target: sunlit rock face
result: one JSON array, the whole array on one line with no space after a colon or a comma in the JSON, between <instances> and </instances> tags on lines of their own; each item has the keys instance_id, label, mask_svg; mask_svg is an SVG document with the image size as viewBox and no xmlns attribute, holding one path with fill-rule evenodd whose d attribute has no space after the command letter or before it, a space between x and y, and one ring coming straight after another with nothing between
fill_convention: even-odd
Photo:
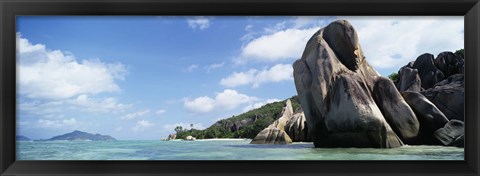
<instances>
[{"instance_id":1,"label":"sunlit rock face","mask_svg":"<svg viewBox=\"0 0 480 176\"><path fill-rule=\"evenodd\" d=\"M299 99L305 114L307 125L314 143L316 147L364 147L387 148L403 146L402 140L408 141L412 140L417 136L419 127L418 121L414 113L397 90L392 82L381 77L375 69L369 65L363 54L356 31L348 21L340 20L332 23L316 32L307 43L302 57L293 64L295 84Z\"/></svg>"},{"instance_id":2,"label":"sunlit rock face","mask_svg":"<svg viewBox=\"0 0 480 176\"><path fill-rule=\"evenodd\" d=\"M316 32L308 41L301 58L294 62L294 80L299 100L303 109L309 134L316 147L356 147L387 148L398 147L404 144L428 144L462 146L463 138L462 123L453 122L449 123L450 119L463 119L464 84L463 79L464 66L463 59L450 52L445 52L438 55L436 59L429 53L420 55L415 61L408 64L400 69L398 79L395 84L389 79L381 76L373 67L369 65L359 43L360 39L352 25L347 20L339 20L332 23Z\"/></svg>"},{"instance_id":3,"label":"sunlit rock face","mask_svg":"<svg viewBox=\"0 0 480 176\"><path fill-rule=\"evenodd\" d=\"M310 135L309 135L305 117L303 110L300 108L294 112L291 101L287 100L280 117L271 124L266 128L257 134L255 138L251 142L251 144L289 144L293 142L310 142Z\"/></svg>"}]
</instances>

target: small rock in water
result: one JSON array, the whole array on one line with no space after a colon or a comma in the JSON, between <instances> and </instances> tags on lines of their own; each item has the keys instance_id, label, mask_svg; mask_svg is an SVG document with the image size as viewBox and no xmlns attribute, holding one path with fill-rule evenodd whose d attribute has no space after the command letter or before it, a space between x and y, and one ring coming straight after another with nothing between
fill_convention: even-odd
<instances>
[{"instance_id":1,"label":"small rock in water","mask_svg":"<svg viewBox=\"0 0 480 176\"><path fill-rule=\"evenodd\" d=\"M464 122L457 120L451 120L445 125L446 126L435 131L434 136L439 140L445 145L457 146L462 147L464 146L463 142L464 140Z\"/></svg>"},{"instance_id":2,"label":"small rock in water","mask_svg":"<svg viewBox=\"0 0 480 176\"><path fill-rule=\"evenodd\" d=\"M187 136L185 139L185 140L192 141L196 140L196 138L192 136Z\"/></svg>"}]
</instances>

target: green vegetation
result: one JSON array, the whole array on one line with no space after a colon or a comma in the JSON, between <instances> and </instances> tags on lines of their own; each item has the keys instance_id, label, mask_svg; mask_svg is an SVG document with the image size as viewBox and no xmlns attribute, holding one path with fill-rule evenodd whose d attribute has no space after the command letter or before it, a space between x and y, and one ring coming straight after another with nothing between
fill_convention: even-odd
<instances>
[{"instance_id":1,"label":"green vegetation","mask_svg":"<svg viewBox=\"0 0 480 176\"><path fill-rule=\"evenodd\" d=\"M220 120L208 128L203 130L191 129L184 129L180 126L176 127L175 130L177 133L177 139L184 139L188 136L192 136L198 139L217 138L253 138L262 130L279 118L286 103L286 99L285 101L270 103L265 105L259 108L251 110L242 114L225 119ZM300 105L297 99L297 96L292 96L294 97L288 98L291 100L293 109L295 110L300 107Z\"/></svg>"},{"instance_id":2,"label":"green vegetation","mask_svg":"<svg viewBox=\"0 0 480 176\"><path fill-rule=\"evenodd\" d=\"M397 73L393 73L388 76L389 78L390 79L394 82L398 80L398 74Z\"/></svg>"},{"instance_id":3,"label":"green vegetation","mask_svg":"<svg viewBox=\"0 0 480 176\"><path fill-rule=\"evenodd\" d=\"M461 57L465 59L465 53L464 49L460 49L454 52L455 55L456 53L456 55Z\"/></svg>"}]
</instances>

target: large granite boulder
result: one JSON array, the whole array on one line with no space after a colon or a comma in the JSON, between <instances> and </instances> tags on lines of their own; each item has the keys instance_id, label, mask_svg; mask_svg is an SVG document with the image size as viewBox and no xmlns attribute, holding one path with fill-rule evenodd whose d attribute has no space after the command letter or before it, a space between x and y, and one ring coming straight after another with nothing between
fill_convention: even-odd
<instances>
[{"instance_id":1,"label":"large granite boulder","mask_svg":"<svg viewBox=\"0 0 480 176\"><path fill-rule=\"evenodd\" d=\"M413 62L411 62L398 70L398 75L399 79L395 83L397 88L400 92L409 91L420 92L434 104L437 108L441 110L448 119L464 120L464 80L463 76L464 70L464 60L462 57L450 52L441 52L434 60L432 54L425 53L421 55Z\"/></svg>"},{"instance_id":2,"label":"large granite boulder","mask_svg":"<svg viewBox=\"0 0 480 176\"><path fill-rule=\"evenodd\" d=\"M437 68L442 71L445 77L448 77L455 74L463 74L464 72L464 59L460 56L458 56L451 52L447 51L448 52L443 52L441 53L435 58L434 63Z\"/></svg>"},{"instance_id":3,"label":"large granite boulder","mask_svg":"<svg viewBox=\"0 0 480 176\"><path fill-rule=\"evenodd\" d=\"M400 146L401 142L385 120L379 108L366 89L360 82L359 77L354 77L346 75L339 75L333 86L330 102L332 104L327 104L329 108L324 118L325 127L328 131L324 137L325 141L320 141L319 145L323 147L377 147L386 148Z\"/></svg>"},{"instance_id":4,"label":"large granite boulder","mask_svg":"<svg viewBox=\"0 0 480 176\"><path fill-rule=\"evenodd\" d=\"M328 43L340 62L344 65L351 70L358 70L358 63L357 56L354 51L358 49L358 37L352 25L345 21L338 21L333 23L332 23L326 27L323 31L323 39Z\"/></svg>"},{"instance_id":5,"label":"large granite boulder","mask_svg":"<svg viewBox=\"0 0 480 176\"><path fill-rule=\"evenodd\" d=\"M304 111L308 127L315 147L369 147L384 148L397 147L403 144L387 122L377 104L372 97L375 82L380 74L367 63L360 46L356 32L346 20L340 20L332 23L316 32L308 42L301 58L294 63L294 78L299 100Z\"/></svg>"},{"instance_id":6,"label":"large granite boulder","mask_svg":"<svg viewBox=\"0 0 480 176\"><path fill-rule=\"evenodd\" d=\"M417 91L415 92L421 91L421 80L418 74L418 70L412 68L408 66L403 66L398 72L398 79L395 83L396 87L397 87L398 91L402 92L407 91Z\"/></svg>"},{"instance_id":7,"label":"large granite boulder","mask_svg":"<svg viewBox=\"0 0 480 176\"><path fill-rule=\"evenodd\" d=\"M438 82L444 79L445 76L444 76L443 72L436 67L434 61L434 57L432 54L426 53L421 55L415 60L415 61L412 68L417 69L421 80L421 84L422 88L427 89L431 88Z\"/></svg>"},{"instance_id":8,"label":"large granite boulder","mask_svg":"<svg viewBox=\"0 0 480 176\"><path fill-rule=\"evenodd\" d=\"M449 121L445 115L432 103L424 96L417 92L406 91L401 94L405 100L412 109L416 115L420 124L420 130L418 139L417 144L439 144L438 140L434 139L433 133L437 130L444 127L447 122Z\"/></svg>"},{"instance_id":9,"label":"large granite boulder","mask_svg":"<svg viewBox=\"0 0 480 176\"><path fill-rule=\"evenodd\" d=\"M286 102L286 106L283 108L281 117L280 117L276 120L270 125L266 128L271 128L284 129L288 120L293 116L293 108L290 100L287 100Z\"/></svg>"},{"instance_id":10,"label":"large granite boulder","mask_svg":"<svg viewBox=\"0 0 480 176\"><path fill-rule=\"evenodd\" d=\"M259 133L252 141L251 144L287 144L293 142L306 142L310 141L310 137L306 125L306 120L303 112L301 109L293 113L293 108L290 100L286 100L286 105L283 109L281 116L270 125Z\"/></svg>"},{"instance_id":11,"label":"large granite boulder","mask_svg":"<svg viewBox=\"0 0 480 176\"><path fill-rule=\"evenodd\" d=\"M400 138L404 142L408 144L414 143L418 135L419 131L419 123L415 114L408 104L403 98L401 94L399 93L391 80L383 77L378 78L374 87L373 93L373 97L375 101L379 107L386 120L391 126L393 130Z\"/></svg>"},{"instance_id":12,"label":"large granite boulder","mask_svg":"<svg viewBox=\"0 0 480 176\"><path fill-rule=\"evenodd\" d=\"M434 132L435 137L445 145L455 146L460 147L464 147L464 122L457 120L450 120L444 127L439 129Z\"/></svg>"},{"instance_id":13,"label":"large granite boulder","mask_svg":"<svg viewBox=\"0 0 480 176\"><path fill-rule=\"evenodd\" d=\"M311 141L306 121L305 115L302 109L300 109L300 110L294 113L292 117L288 120L286 125L284 129L285 132L289 135L293 142L307 142Z\"/></svg>"},{"instance_id":14,"label":"large granite boulder","mask_svg":"<svg viewBox=\"0 0 480 176\"><path fill-rule=\"evenodd\" d=\"M288 144L292 143L292 140L290 138L286 133L286 132L277 128L273 127L274 128L266 128L259 133L250 143L251 144Z\"/></svg>"},{"instance_id":15,"label":"large granite boulder","mask_svg":"<svg viewBox=\"0 0 480 176\"><path fill-rule=\"evenodd\" d=\"M437 83L433 88L420 92L422 94L429 100L449 119L454 119L464 121L464 104L465 106L464 76L463 74L455 74L442 81Z\"/></svg>"}]
</instances>

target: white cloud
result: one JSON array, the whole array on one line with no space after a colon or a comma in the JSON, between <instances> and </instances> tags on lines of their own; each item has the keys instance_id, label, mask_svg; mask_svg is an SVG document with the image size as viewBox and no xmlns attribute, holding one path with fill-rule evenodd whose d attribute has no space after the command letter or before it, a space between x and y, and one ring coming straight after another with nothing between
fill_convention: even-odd
<instances>
[{"instance_id":1,"label":"white cloud","mask_svg":"<svg viewBox=\"0 0 480 176\"><path fill-rule=\"evenodd\" d=\"M229 89L225 89L223 92L217 93L215 98L211 98L206 96L199 97L192 100L188 98L184 98L184 108L188 111L192 113L205 113L210 112L216 110L230 110L235 108L240 105L250 103L258 100L258 98L245 95L237 92L237 91Z\"/></svg>"},{"instance_id":2,"label":"white cloud","mask_svg":"<svg viewBox=\"0 0 480 176\"><path fill-rule=\"evenodd\" d=\"M267 104L275 102L282 101L278 99L267 99L267 100L247 105L243 110L243 112L245 112L255 109L259 108Z\"/></svg>"},{"instance_id":3,"label":"white cloud","mask_svg":"<svg viewBox=\"0 0 480 176\"><path fill-rule=\"evenodd\" d=\"M125 66L120 63L104 63L99 60L85 60L78 62L72 54L58 50L48 50L45 45L39 44L33 44L19 34L17 34L17 78L18 90L20 94L25 95L30 98L37 98L58 100L73 97L82 94L96 94L106 92L117 92L121 90L115 82L117 80L123 80L127 72Z\"/></svg>"},{"instance_id":4,"label":"white cloud","mask_svg":"<svg viewBox=\"0 0 480 176\"><path fill-rule=\"evenodd\" d=\"M72 118L68 119L58 120L44 119L40 119L38 120L38 124L40 128L47 128L45 129L54 128L60 128L68 126L71 126L77 124L77 120L75 118Z\"/></svg>"},{"instance_id":5,"label":"white cloud","mask_svg":"<svg viewBox=\"0 0 480 176\"><path fill-rule=\"evenodd\" d=\"M319 17L304 16L300 17L294 17L290 20L283 21L264 29L264 31L255 33L250 25L245 26L246 34L240 39L248 41L241 50L241 54L234 60L235 63L242 64L252 61L259 62L267 62L292 61L301 57L302 53L309 38L319 29L326 26L330 22L337 19L345 19L349 20L357 31L359 36L360 43L368 62L378 69L398 68L417 58L420 55L426 52L436 55L441 52L446 51L454 51L458 49L464 48L464 24L462 16L450 17L421 17L417 16L413 17ZM259 36L255 36L255 34L264 34Z\"/></svg>"},{"instance_id":6,"label":"white cloud","mask_svg":"<svg viewBox=\"0 0 480 176\"><path fill-rule=\"evenodd\" d=\"M414 60L420 55L424 53L430 53L436 55L444 51L454 51L458 49L464 48L464 32L463 34L464 24L463 17L445 17L440 17L350 17L340 17L348 20L357 31L359 37L359 41L366 57L367 61L375 67L384 69L391 68L397 68L407 64L409 62Z\"/></svg>"},{"instance_id":7,"label":"white cloud","mask_svg":"<svg viewBox=\"0 0 480 176\"><path fill-rule=\"evenodd\" d=\"M193 72L197 67L198 69L198 65L195 64L193 65L188 66L186 69L183 70L186 72Z\"/></svg>"},{"instance_id":8,"label":"white cloud","mask_svg":"<svg viewBox=\"0 0 480 176\"><path fill-rule=\"evenodd\" d=\"M210 23L211 23L209 18L201 16L197 17L189 18L188 17L187 22L190 28L195 29L199 28L198 29L202 30L206 29L210 27Z\"/></svg>"},{"instance_id":9,"label":"white cloud","mask_svg":"<svg viewBox=\"0 0 480 176\"><path fill-rule=\"evenodd\" d=\"M241 94L234 90L228 89L226 89L222 92L217 94L215 98L215 106L220 108L224 108L228 110L231 109L235 108L240 105L243 104L258 100L259 99L255 97L251 97L244 94Z\"/></svg>"},{"instance_id":10,"label":"white cloud","mask_svg":"<svg viewBox=\"0 0 480 176\"><path fill-rule=\"evenodd\" d=\"M243 35L240 39L242 41L248 41L252 40L255 36L256 32L253 29L254 26L250 24L246 25L244 29L247 33Z\"/></svg>"},{"instance_id":11,"label":"white cloud","mask_svg":"<svg viewBox=\"0 0 480 176\"><path fill-rule=\"evenodd\" d=\"M127 114L126 115L121 117L121 119L125 119L129 120L144 116L145 115L151 112L150 111L149 109L145 109L145 110L140 111Z\"/></svg>"},{"instance_id":12,"label":"white cloud","mask_svg":"<svg viewBox=\"0 0 480 176\"><path fill-rule=\"evenodd\" d=\"M137 121L137 124L133 127L132 128L133 131L136 132L143 131L147 128L154 126L154 123L152 123L146 120L141 120Z\"/></svg>"},{"instance_id":13,"label":"white cloud","mask_svg":"<svg viewBox=\"0 0 480 176\"><path fill-rule=\"evenodd\" d=\"M289 22L293 24L291 26L294 28L309 28L316 27L319 29L324 26L328 25L329 21L331 21L332 17L318 16L299 16L295 17L291 17L294 19Z\"/></svg>"},{"instance_id":14,"label":"white cloud","mask_svg":"<svg viewBox=\"0 0 480 176\"><path fill-rule=\"evenodd\" d=\"M156 110L155 114L160 115L165 113L167 111L163 109L161 109L157 111Z\"/></svg>"},{"instance_id":15,"label":"white cloud","mask_svg":"<svg viewBox=\"0 0 480 176\"><path fill-rule=\"evenodd\" d=\"M188 129L192 128L191 125L192 124L193 124L193 128L199 130L205 129L205 127L200 123L176 123L174 124L168 124L164 125L164 129L171 131L174 131L175 127L180 126L184 129Z\"/></svg>"},{"instance_id":16,"label":"white cloud","mask_svg":"<svg viewBox=\"0 0 480 176\"><path fill-rule=\"evenodd\" d=\"M242 48L240 56L235 60L235 63L240 64L246 63L247 61L268 62L273 62L289 60L294 60L300 58L302 54L306 44L307 40L320 28L314 27L313 28L301 29L296 29L294 28L282 30L275 32L273 32L277 29L271 29L273 33L264 35L254 39L249 42ZM246 36L250 38L252 36Z\"/></svg>"},{"instance_id":17,"label":"white cloud","mask_svg":"<svg viewBox=\"0 0 480 176\"><path fill-rule=\"evenodd\" d=\"M185 98L184 101L184 106L189 112L200 113L204 113L212 111L214 107L215 101L215 100L209 97L205 96L201 97L200 97L193 99L195 100L190 100L189 98Z\"/></svg>"},{"instance_id":18,"label":"white cloud","mask_svg":"<svg viewBox=\"0 0 480 176\"><path fill-rule=\"evenodd\" d=\"M113 113L117 113L122 112L129 108L133 106L132 104L123 104L118 102L115 97L110 97L102 99L94 99L89 97L88 95L84 94L80 95L74 99L70 100L68 100L68 104L69 103L76 106L76 107L80 107L83 111L92 112Z\"/></svg>"},{"instance_id":19,"label":"white cloud","mask_svg":"<svg viewBox=\"0 0 480 176\"><path fill-rule=\"evenodd\" d=\"M227 87L235 87L237 86L249 84L254 81L254 78L258 71L255 69L250 69L249 71L245 72L235 72L228 76L229 77L223 78L221 79L220 84Z\"/></svg>"},{"instance_id":20,"label":"white cloud","mask_svg":"<svg viewBox=\"0 0 480 176\"><path fill-rule=\"evenodd\" d=\"M264 32L266 33L273 34L271 33L276 33L280 31L285 29L287 26L288 21L284 21L280 22L275 24L275 25L267 27L264 28Z\"/></svg>"},{"instance_id":21,"label":"white cloud","mask_svg":"<svg viewBox=\"0 0 480 176\"><path fill-rule=\"evenodd\" d=\"M62 108L58 108L65 104L64 101L51 101L47 102L39 101L22 101L17 104L18 105L18 109L20 113L24 113L27 115L39 115L48 116L62 111Z\"/></svg>"},{"instance_id":22,"label":"white cloud","mask_svg":"<svg viewBox=\"0 0 480 176\"><path fill-rule=\"evenodd\" d=\"M221 62L223 63L215 63L207 66L207 72L211 71L211 70L223 67L225 64L225 62Z\"/></svg>"},{"instance_id":23,"label":"white cloud","mask_svg":"<svg viewBox=\"0 0 480 176\"><path fill-rule=\"evenodd\" d=\"M221 78L220 84L227 87L234 87L251 84L253 88L259 87L261 84L266 83L274 82L287 81L293 80L293 69L291 65L287 64L278 64L268 69L265 69L260 71L256 69L251 69L246 72L235 72L225 78Z\"/></svg>"}]
</instances>

